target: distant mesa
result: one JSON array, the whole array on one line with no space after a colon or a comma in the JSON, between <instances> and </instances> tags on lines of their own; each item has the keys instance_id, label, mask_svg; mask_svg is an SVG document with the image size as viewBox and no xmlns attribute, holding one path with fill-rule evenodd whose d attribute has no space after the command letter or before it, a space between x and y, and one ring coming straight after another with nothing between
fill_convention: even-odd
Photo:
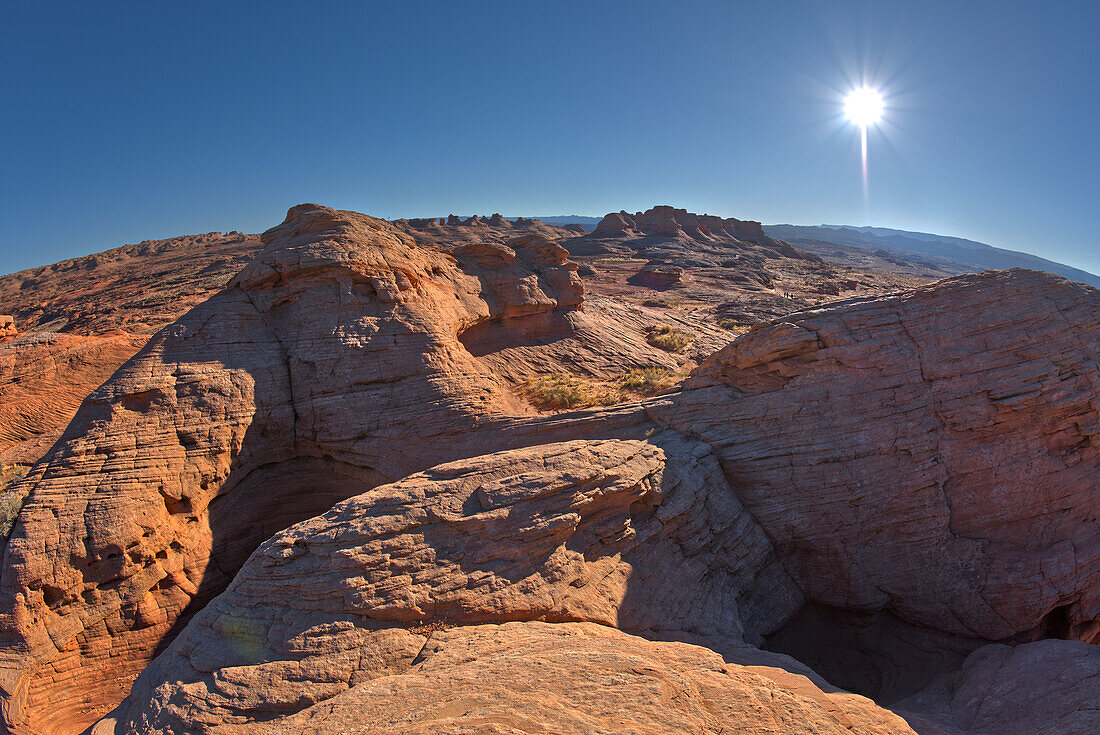
<instances>
[{"instance_id":1,"label":"distant mesa","mask_svg":"<svg viewBox=\"0 0 1100 735\"><path fill-rule=\"evenodd\" d=\"M719 241L729 238L757 243L774 242L765 235L761 223L707 215L697 215L665 204L631 215L623 211L607 214L592 233L593 238L613 236L623 233L634 234L638 236L661 235L672 237L683 235L699 241Z\"/></svg>"},{"instance_id":2,"label":"distant mesa","mask_svg":"<svg viewBox=\"0 0 1100 735\"><path fill-rule=\"evenodd\" d=\"M750 252L771 258L785 257L820 262L820 259L797 250L785 242L767 236L759 222L697 214L661 204L645 211L632 214L622 211L606 215L592 232L568 241L565 246L575 255L626 254L641 253L661 262L670 262L682 266L717 266L731 257L731 252Z\"/></svg>"}]
</instances>

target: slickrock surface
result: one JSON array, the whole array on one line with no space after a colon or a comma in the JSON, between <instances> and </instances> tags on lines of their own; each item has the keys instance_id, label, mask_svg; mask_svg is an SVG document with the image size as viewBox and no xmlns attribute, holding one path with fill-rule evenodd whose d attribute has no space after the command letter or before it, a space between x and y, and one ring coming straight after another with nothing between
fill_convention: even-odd
<instances>
[{"instance_id":1,"label":"slickrock surface","mask_svg":"<svg viewBox=\"0 0 1100 735\"><path fill-rule=\"evenodd\" d=\"M646 441L569 442L515 450L442 465L345 501L320 517L293 526L259 547L228 589L196 616L177 640L139 678L117 718L125 723L119 733L188 732L214 724L248 722L292 713L367 680L407 670L423 647L430 626L523 620L596 622L629 630L678 631L759 642L799 607L802 598L787 578L764 535L731 494L710 449L671 432Z\"/></svg>"},{"instance_id":2,"label":"slickrock surface","mask_svg":"<svg viewBox=\"0 0 1100 735\"><path fill-rule=\"evenodd\" d=\"M239 726L219 724L203 732L253 735L272 733L395 735L449 733L453 735L561 735L602 732L648 734L691 733L913 735L903 719L856 695L816 686L810 679L776 667L766 660L752 666L729 663L709 648L683 643L651 641L594 624L532 622L459 627L432 633L410 668L358 682L335 696L297 714ZM142 723L140 733L179 732ZM112 732L102 723L94 732L98 735Z\"/></svg>"},{"instance_id":3,"label":"slickrock surface","mask_svg":"<svg viewBox=\"0 0 1100 735\"><path fill-rule=\"evenodd\" d=\"M427 664L423 638L440 627L510 621L595 622L654 637L693 633L717 651L719 640L771 645L819 668L834 683L891 701L916 693L984 643L1054 637L1095 640L1100 552L1097 513L1100 302L1094 289L1018 270L954 279L889 298L868 299L802 312L751 331L707 361L679 393L592 411L537 416L513 389L523 369L575 363L609 371L657 305L626 314L586 305L577 269L560 246L538 234L430 247L401 227L363 215L303 204L263 237L264 251L224 289L164 330L83 404L63 438L22 484L32 489L7 549L0 586L0 682L4 718L14 732L77 733L121 701L138 673L163 649L120 716L189 733L224 716L228 732L255 717L283 717L329 697L335 724L372 688ZM641 644L606 654L611 673ZM562 702L580 679L562 670ZM208 607L267 538L231 588ZM414 702L425 685L404 678ZM807 645L812 628L833 634ZM640 706L631 717L664 717ZM685 289L707 281L693 271Z\"/></svg>"},{"instance_id":4,"label":"slickrock surface","mask_svg":"<svg viewBox=\"0 0 1100 735\"><path fill-rule=\"evenodd\" d=\"M73 417L83 398L102 383L146 342L147 337L116 332L105 336L87 337L55 333L24 335L0 345L0 462L31 465L60 437L63 429Z\"/></svg>"},{"instance_id":5,"label":"slickrock surface","mask_svg":"<svg viewBox=\"0 0 1100 735\"><path fill-rule=\"evenodd\" d=\"M863 300L791 315L787 320L752 330L705 362L678 401L658 419L713 446L746 509L760 522L786 566L812 603L867 614L881 612L923 629L983 641L1054 636L1096 641L1100 614L1100 371L1100 294L1095 289L1036 272L1011 271L956 277L891 298ZM927 682L902 680L921 669L899 652L872 663L871 681L835 681L888 698ZM823 662L838 657L837 642L785 651L830 675Z\"/></svg>"},{"instance_id":6,"label":"slickrock surface","mask_svg":"<svg viewBox=\"0 0 1100 735\"><path fill-rule=\"evenodd\" d=\"M453 255L419 245L383 220L305 204L290 211L286 222L264 234L265 250L224 290L159 334L79 411L64 440L47 456L9 544L0 591L0 669L7 719L37 732L68 731L116 703L161 642L227 583L251 551L275 532L376 485L446 460L483 453L487 444L469 431L478 418L518 406L518 399L461 345L457 335L481 322L574 308L583 300L583 289L563 249L539 238L458 248Z\"/></svg>"},{"instance_id":7,"label":"slickrock surface","mask_svg":"<svg viewBox=\"0 0 1100 735\"><path fill-rule=\"evenodd\" d=\"M101 334L114 330L150 334L172 322L190 308L216 293L255 256L261 247L259 236L232 232L223 234L215 232L139 243L6 275L0 275L0 305L14 317L24 332L54 331L88 335Z\"/></svg>"},{"instance_id":8,"label":"slickrock surface","mask_svg":"<svg viewBox=\"0 0 1100 735\"><path fill-rule=\"evenodd\" d=\"M896 704L897 711L905 713L918 731L933 733L929 720L939 724L945 732L970 735L1093 735L1100 730L1100 647L1062 640L1044 640L1013 647L995 644L980 648L968 657L960 670L939 680L922 692Z\"/></svg>"}]
</instances>

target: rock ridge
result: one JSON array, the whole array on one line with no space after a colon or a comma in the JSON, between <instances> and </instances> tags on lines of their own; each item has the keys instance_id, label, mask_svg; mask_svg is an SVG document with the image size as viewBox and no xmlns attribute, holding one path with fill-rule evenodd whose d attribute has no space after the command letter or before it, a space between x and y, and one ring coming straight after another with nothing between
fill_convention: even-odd
<instances>
[{"instance_id":1,"label":"rock ridge","mask_svg":"<svg viewBox=\"0 0 1100 735\"><path fill-rule=\"evenodd\" d=\"M912 696L988 643L1056 637L1093 641L1098 626L1097 510L1100 301L1094 289L1018 270L956 278L896 295L799 312L751 330L705 362L678 392L621 406L535 416L490 364L516 332L528 357L562 349L584 312L584 290L565 248L539 234L435 246L384 220L307 203L262 236L263 250L221 291L163 330L85 402L59 442L29 475L30 495L11 538L0 579L0 682L4 719L14 732L75 733L120 702L141 670L130 699L103 727L170 733L239 726L243 732L336 716L343 703L377 702L369 692L428 674L430 628L460 623L454 645L541 645L569 625L620 626L610 637L661 661L673 654L646 637L693 635L715 647L768 645L797 655L836 683L889 700ZM855 709L896 729L905 728L870 704ZM578 628L577 651L608 649ZM829 646L808 646L804 632L828 629ZM563 336L541 332L556 319L568 326ZM506 620L522 628L472 630ZM832 703L815 682L811 701Z\"/></svg>"}]
</instances>

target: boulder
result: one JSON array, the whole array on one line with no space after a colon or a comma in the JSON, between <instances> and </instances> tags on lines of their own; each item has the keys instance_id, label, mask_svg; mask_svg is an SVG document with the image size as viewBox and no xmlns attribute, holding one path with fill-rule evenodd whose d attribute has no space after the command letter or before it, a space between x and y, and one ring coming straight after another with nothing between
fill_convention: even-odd
<instances>
[{"instance_id":1,"label":"boulder","mask_svg":"<svg viewBox=\"0 0 1100 735\"><path fill-rule=\"evenodd\" d=\"M235 724L220 721L202 732L259 735L279 733L371 735L434 735L441 732L468 735L578 735L598 732L655 735L690 732L799 733L826 735L914 735L903 719L864 698L817 684L809 677L789 672L768 659L747 664L731 663L707 647L685 643L652 641L596 624L513 622L504 624L455 627L430 633L410 667L353 683L330 698L290 716L275 712L269 720ZM158 735L186 731L143 721L131 731ZM93 730L93 735L115 732L107 721ZM225 688L240 686L225 680Z\"/></svg>"},{"instance_id":2,"label":"boulder","mask_svg":"<svg viewBox=\"0 0 1100 735\"><path fill-rule=\"evenodd\" d=\"M475 263L421 245L386 221L311 204L290 209L285 223L263 234L264 250L225 289L155 336L141 353L85 401L66 434L32 475L37 477L10 540L0 587L0 675L5 719L38 733L77 731L120 700L161 643L175 635L189 616L219 592L260 542L292 523L319 514L340 500L447 459L475 454L465 433L478 416L499 413L518 400L461 345L457 334L479 322L580 304L583 291L574 266L542 242L517 244L517 263Z\"/></svg>"},{"instance_id":3,"label":"boulder","mask_svg":"<svg viewBox=\"0 0 1100 735\"><path fill-rule=\"evenodd\" d=\"M856 300L791 315L782 321L756 327L707 360L687 383L679 401L656 413L659 420L713 446L746 509L759 521L807 598L827 610L849 610L865 616L884 615L908 626L980 642L1059 637L1096 642L1100 615L1100 491L1100 382L1096 347L1100 342L1100 291L1038 272L1008 271L956 277L891 297ZM896 681L898 667L915 676L916 631L908 631L910 654L882 655L862 682L845 682L880 697L911 693L958 659L929 664L915 681ZM818 634L800 637L805 645L785 651L818 668L844 647ZM890 692L875 688L891 680Z\"/></svg>"},{"instance_id":4,"label":"boulder","mask_svg":"<svg viewBox=\"0 0 1100 735\"><path fill-rule=\"evenodd\" d=\"M274 714L284 716L330 698L362 682L404 672L420 660L429 631L443 627L505 621L588 622L651 634L686 633L759 643L802 603L763 535L733 497L709 448L672 432L646 441L575 441L504 452L442 465L352 498L319 517L291 527L259 547L228 589L194 618L179 638L139 677L130 696L113 716L119 733L189 733L219 724L267 721Z\"/></svg>"},{"instance_id":5,"label":"boulder","mask_svg":"<svg viewBox=\"0 0 1100 735\"><path fill-rule=\"evenodd\" d=\"M915 731L934 734L936 726L966 735L988 733L1000 735L1090 735L1100 731L1100 711L1095 706L1100 696L1100 647L1077 642L1051 639L1015 646L993 644L978 649L967 658L959 670L940 679L921 692L896 704L895 709L909 720Z\"/></svg>"}]
</instances>

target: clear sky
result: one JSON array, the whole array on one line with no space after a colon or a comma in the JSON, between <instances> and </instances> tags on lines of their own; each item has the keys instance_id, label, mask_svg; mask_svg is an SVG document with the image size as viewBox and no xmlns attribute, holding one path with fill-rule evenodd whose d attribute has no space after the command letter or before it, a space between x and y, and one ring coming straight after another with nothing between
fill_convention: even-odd
<instances>
[{"instance_id":1,"label":"clear sky","mask_svg":"<svg viewBox=\"0 0 1100 735\"><path fill-rule=\"evenodd\" d=\"M1100 242L1094 220L1100 211L1100 4L1094 1L812 2L325 2L4 2L0 19L0 273L146 239L217 230L261 231L281 221L288 207L308 200L388 218L498 212L508 215L601 214L663 204L769 223L878 225L955 235L1037 254L1100 274ZM884 90L887 119L870 134L870 180L865 201L860 174L858 132L840 116L843 93L864 80Z\"/></svg>"}]
</instances>

